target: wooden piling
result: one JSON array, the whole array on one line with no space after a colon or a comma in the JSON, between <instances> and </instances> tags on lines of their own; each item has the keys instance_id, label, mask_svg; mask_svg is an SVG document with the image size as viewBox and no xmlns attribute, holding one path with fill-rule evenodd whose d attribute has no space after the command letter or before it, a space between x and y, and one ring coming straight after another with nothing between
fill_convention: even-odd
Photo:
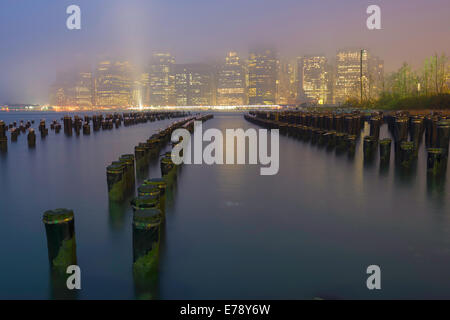
<instances>
[{"instance_id":1,"label":"wooden piling","mask_svg":"<svg viewBox=\"0 0 450 320\"><path fill-rule=\"evenodd\" d=\"M51 269L65 274L68 266L77 264L75 235L74 218L74 211L67 209L58 209L54 210L50 210L45 212L43 216L43 221L45 225L47 239L48 255Z\"/></svg>"}]
</instances>

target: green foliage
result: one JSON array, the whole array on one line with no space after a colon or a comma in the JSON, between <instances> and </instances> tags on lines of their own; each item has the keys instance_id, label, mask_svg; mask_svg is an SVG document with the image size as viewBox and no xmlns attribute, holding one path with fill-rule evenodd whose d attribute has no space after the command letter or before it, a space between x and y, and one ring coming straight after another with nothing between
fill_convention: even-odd
<instances>
[{"instance_id":1,"label":"green foliage","mask_svg":"<svg viewBox=\"0 0 450 320\"><path fill-rule=\"evenodd\" d=\"M439 55L435 54L425 60L421 69L414 71L411 66L406 63L397 71L390 74L385 77L384 88L377 100L367 100L362 103L356 100L349 99L345 104L347 107L370 108L391 110L412 109L450 109L450 65L448 57L444 54Z\"/></svg>"},{"instance_id":2,"label":"green foliage","mask_svg":"<svg viewBox=\"0 0 450 320\"><path fill-rule=\"evenodd\" d=\"M427 109L444 110L450 110L450 93L444 93L446 94L441 94L429 96L418 96L410 97L398 98L391 96L386 95L380 98L374 105L374 109L399 110L407 110L405 109L414 110L412 109L421 110Z\"/></svg>"}]
</instances>

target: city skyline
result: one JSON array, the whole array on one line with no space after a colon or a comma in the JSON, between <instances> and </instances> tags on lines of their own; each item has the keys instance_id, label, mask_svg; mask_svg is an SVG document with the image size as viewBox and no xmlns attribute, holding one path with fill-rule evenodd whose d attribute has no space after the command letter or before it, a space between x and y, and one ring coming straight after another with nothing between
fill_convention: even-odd
<instances>
[{"instance_id":1,"label":"city skyline","mask_svg":"<svg viewBox=\"0 0 450 320\"><path fill-rule=\"evenodd\" d=\"M269 47L252 48L246 57L239 56L237 52L231 51L225 54L221 62L211 63L194 63L188 64L178 63L176 58L170 52L161 52L153 53L147 68L138 69L130 61L113 59L103 60L89 70L84 68L61 73L51 87L50 98L50 106L89 109L97 107L199 106L283 105L326 105L341 104L350 99L372 100L380 97L384 83L384 61L365 49L341 49L337 51L336 58L330 59L322 55L308 55L291 59L278 56L276 49ZM359 58L364 53L363 60Z\"/></svg>"},{"instance_id":2,"label":"city skyline","mask_svg":"<svg viewBox=\"0 0 450 320\"><path fill-rule=\"evenodd\" d=\"M268 44L275 47L280 56L289 59L306 55L322 55L331 60L338 48L357 47L365 48L384 59L386 74L398 68L405 62L415 67L420 66L425 58L436 53L450 53L450 44L445 40L450 24L448 17L449 2L439 0L432 3L402 0L390 3L379 3L382 14L382 30L368 30L366 24L368 3L357 1L340 2L325 0L318 2L308 0L300 1L285 0L274 3L263 1L230 2L226 7L217 2L198 0L187 3L180 1L167 2L134 0L126 2L111 0L106 7L102 1L76 1L82 11L82 30L70 31L64 26L67 15L65 11L71 1L56 2L45 0L37 2L4 0L1 4L1 29L3 49L0 55L3 69L0 78L0 103L23 103L27 102L44 103L48 96L48 87L54 80L55 74L73 65L92 65L106 55L126 58L139 67L147 66L150 53L157 51L171 52L181 64L205 63L220 60L225 52L233 51L243 58L248 52L248 48L258 44Z\"/></svg>"}]
</instances>

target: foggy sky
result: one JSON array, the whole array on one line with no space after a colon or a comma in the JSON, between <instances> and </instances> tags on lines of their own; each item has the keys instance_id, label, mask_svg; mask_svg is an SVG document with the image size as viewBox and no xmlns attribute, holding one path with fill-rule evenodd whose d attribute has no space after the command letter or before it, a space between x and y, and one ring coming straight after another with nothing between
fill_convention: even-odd
<instances>
[{"instance_id":1,"label":"foggy sky","mask_svg":"<svg viewBox=\"0 0 450 320\"><path fill-rule=\"evenodd\" d=\"M450 54L450 0L391 0L387 1L339 0L173 0L0 0L0 103L44 103L48 101L49 86L54 81L56 73L80 65L92 65L103 56L126 58L140 66L146 66L153 51L169 51L175 56L177 63L217 61L224 58L227 51L235 50L245 59L251 46L265 44L276 47L280 56L290 58L306 54L324 54L333 59L337 49L348 47L365 47L384 60L387 73L397 68L405 61L417 67L427 57L436 52ZM372 4L380 5L382 12L382 30L369 31L366 27L366 7ZM82 15L82 29L78 31L66 30L66 8L72 4L80 5Z\"/></svg>"}]
</instances>

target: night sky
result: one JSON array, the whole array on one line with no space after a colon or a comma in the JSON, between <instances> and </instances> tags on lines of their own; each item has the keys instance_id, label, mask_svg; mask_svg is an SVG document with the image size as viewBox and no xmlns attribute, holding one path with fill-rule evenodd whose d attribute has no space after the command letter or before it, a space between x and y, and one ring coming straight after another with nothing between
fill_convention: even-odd
<instances>
[{"instance_id":1,"label":"night sky","mask_svg":"<svg viewBox=\"0 0 450 320\"><path fill-rule=\"evenodd\" d=\"M236 49L245 59L250 47L265 44L276 47L280 55L289 58L305 54L324 54L332 58L340 47L366 47L384 60L387 73L397 68L405 61L418 67L426 57L436 52L450 54L450 0L392 0L388 1L340 0L284 0L272 1L250 0L154 0L0 0L0 103L47 103L49 88L57 72L79 65L90 65L102 57L108 56L128 59L140 66L147 64L152 51L163 50L171 52L179 63L216 61L223 58L227 51ZM82 14L82 30L69 32L66 27L66 7L72 4L80 5ZM366 27L366 7L372 4L380 5L382 12L382 30L369 31Z\"/></svg>"}]
</instances>

